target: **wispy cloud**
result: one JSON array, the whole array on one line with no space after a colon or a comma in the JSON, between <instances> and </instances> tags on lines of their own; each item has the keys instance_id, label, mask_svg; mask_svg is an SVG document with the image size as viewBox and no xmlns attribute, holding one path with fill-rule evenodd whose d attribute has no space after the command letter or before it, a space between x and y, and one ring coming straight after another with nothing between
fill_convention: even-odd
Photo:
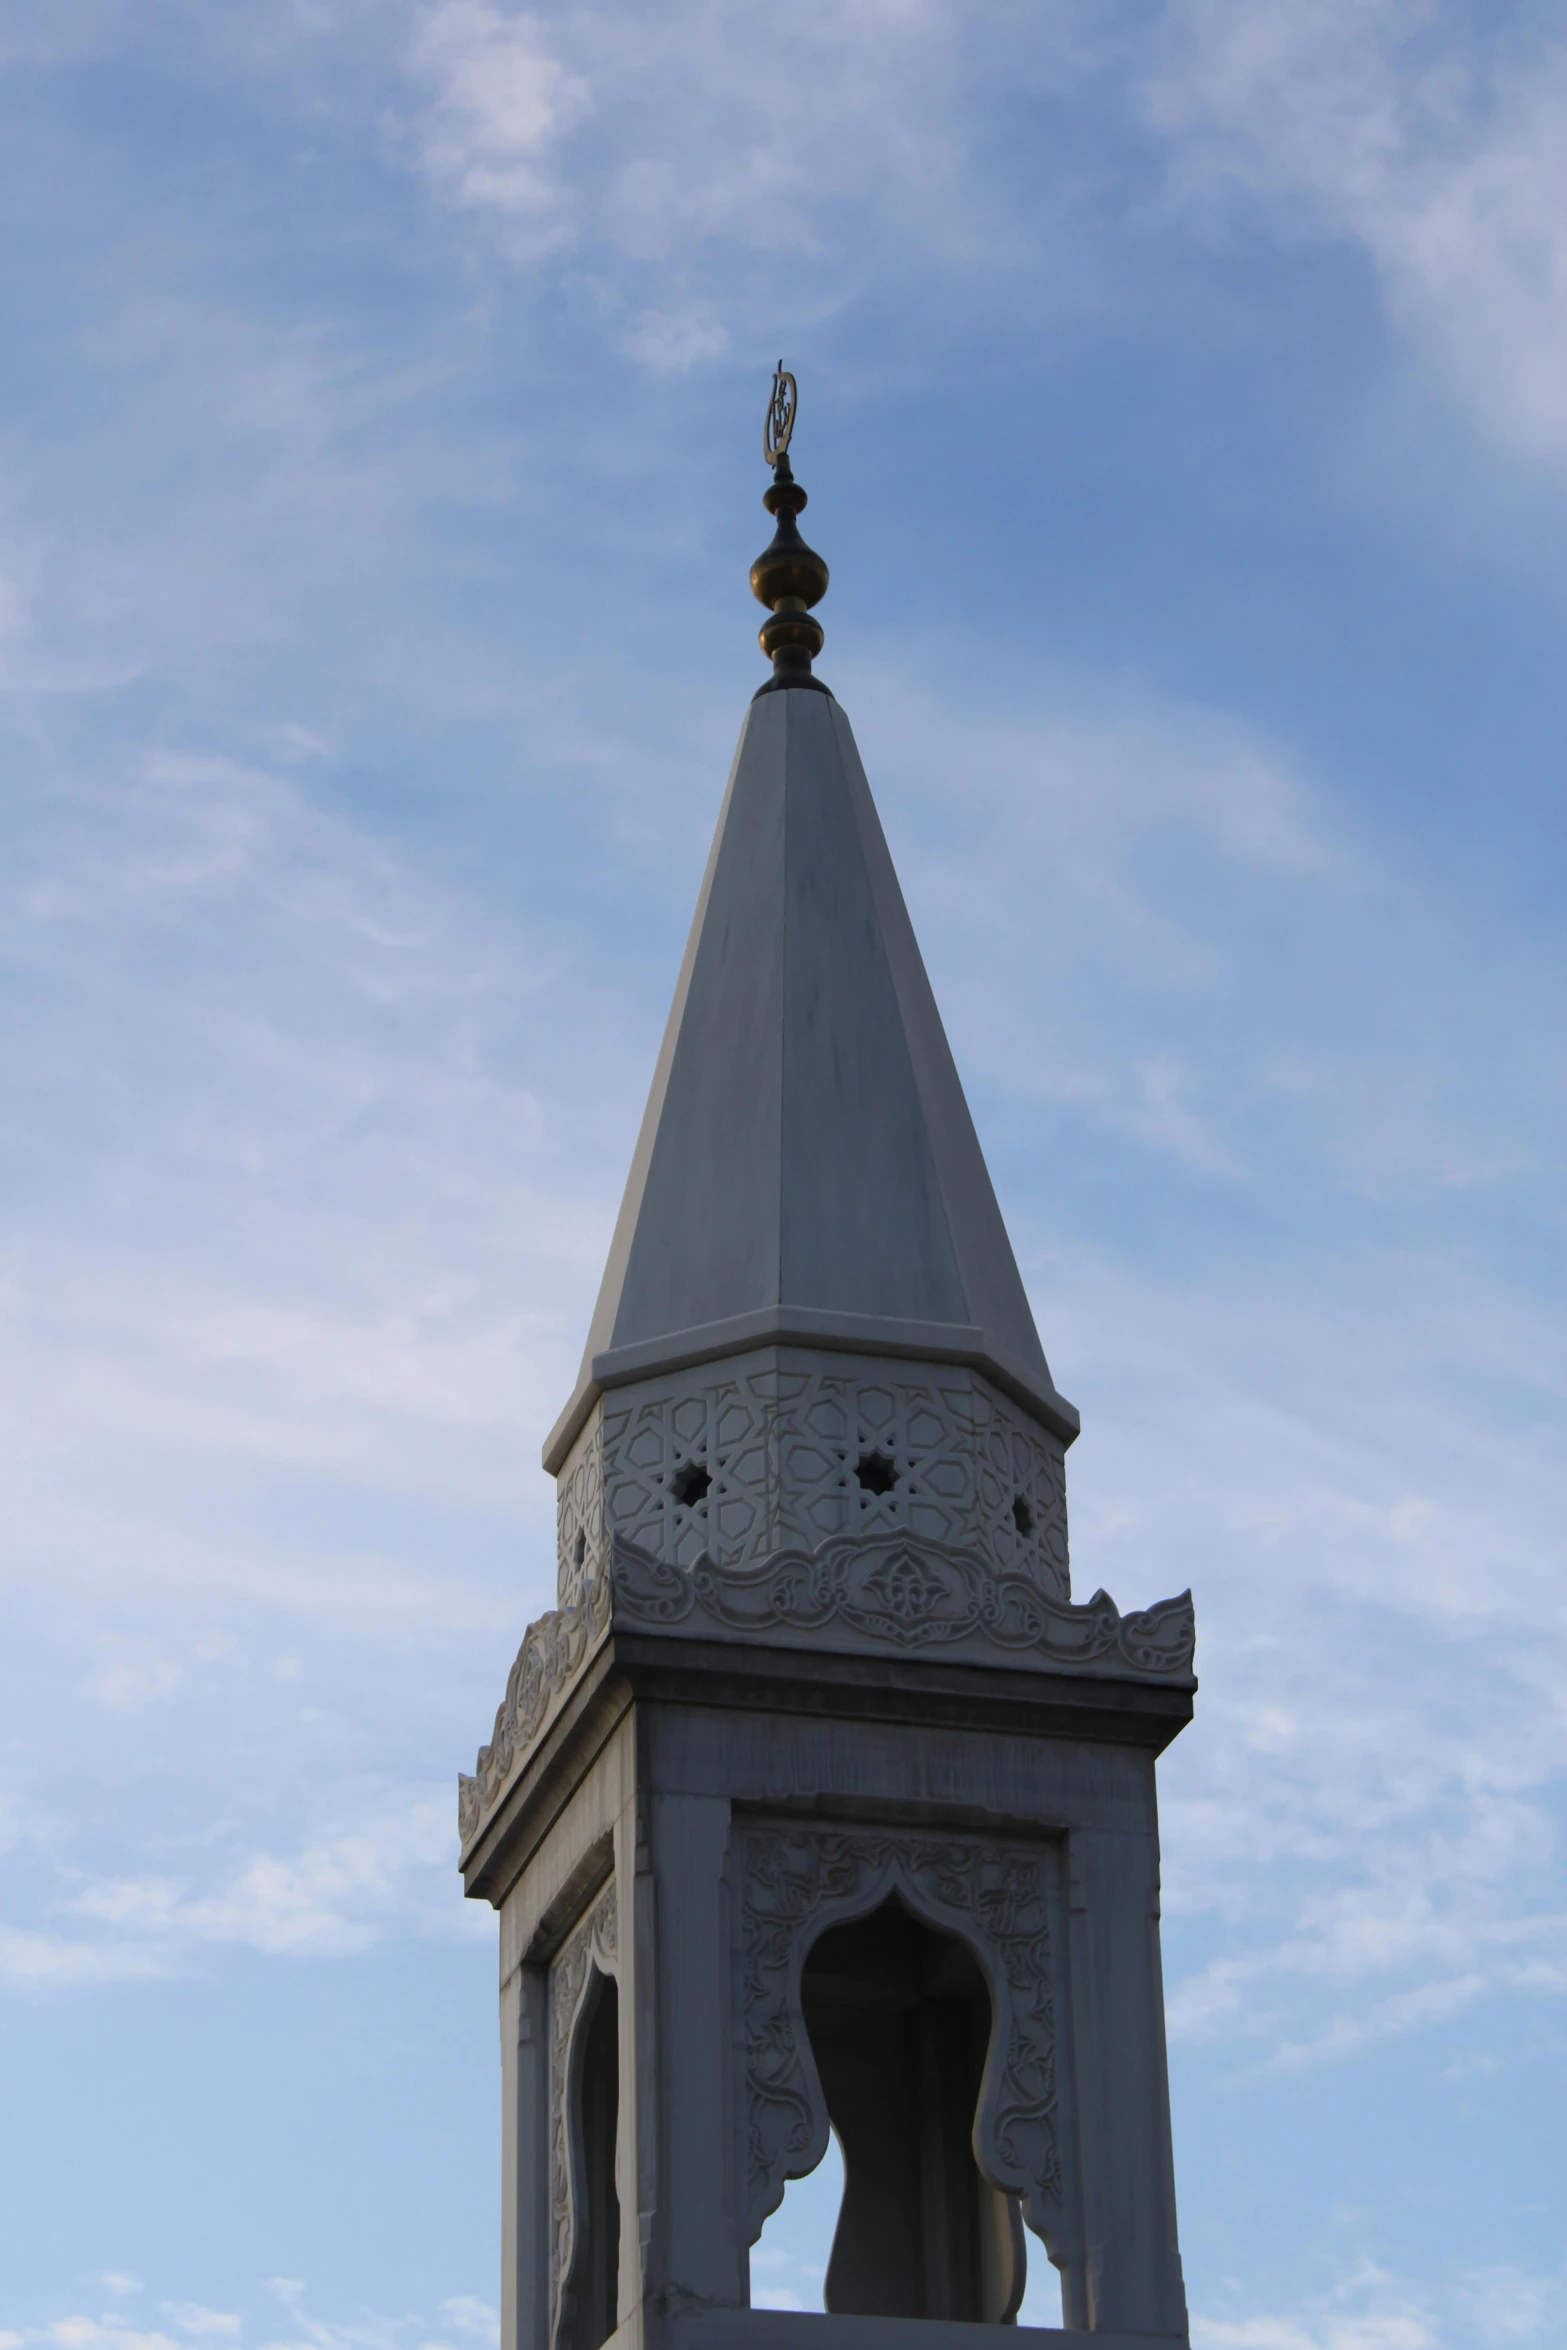
<instances>
[{"instance_id":1,"label":"wispy cloud","mask_svg":"<svg viewBox=\"0 0 1567 2350\"><path fill-rule=\"evenodd\" d=\"M1526 938L1514 969L1494 942L1455 963L1450 910L1391 868L1344 802L1282 745L1265 741L1224 713L1053 679L1029 723L925 688L901 665L861 683L855 709L897 785L886 810L948 1016L964 1040L965 1067L1012 1096L1027 1091L1084 1127L1120 1135L1199 1174L1367 1199L1485 1192L1516 1198L1548 1163L1552 1125L1544 1028L1517 1011L1546 979ZM972 973L1025 1001L1043 990L1044 1017L1008 1026L971 1007Z\"/></svg>"},{"instance_id":2,"label":"wispy cloud","mask_svg":"<svg viewBox=\"0 0 1567 2350\"><path fill-rule=\"evenodd\" d=\"M656 373L678 372L726 352L736 325L767 309L730 264L760 254L812 255L823 296L848 259L832 213L859 212L910 242L948 249L979 242L979 217L964 173L962 103L971 75L959 24L944 5L814 5L791 13L789 73L759 71L754 23L731 8L659 15L620 5L596 11L507 12L482 0L447 0L420 20L410 55L415 78L429 91L416 141L436 184L463 204L487 210L525 260L566 241L600 308L635 313L623 345Z\"/></svg>"},{"instance_id":3,"label":"wispy cloud","mask_svg":"<svg viewBox=\"0 0 1567 2350\"><path fill-rule=\"evenodd\" d=\"M164 2301L161 2309L174 2331L142 2327L118 2311L95 2318L78 2313L20 2331L0 2332L0 2350L188 2350L192 2342L217 2350L228 2344L248 2350L458 2350L491 2350L499 2335L499 2314L490 2303L471 2295L451 2296L440 2302L433 2316L383 2314L364 2308L348 2319L319 2316L302 2281L276 2277L247 2298L243 2309L223 2312L194 2302ZM130 2293L142 2290L133 2280L105 2278L104 2282ZM279 2303L291 2332L278 2337Z\"/></svg>"},{"instance_id":4,"label":"wispy cloud","mask_svg":"<svg viewBox=\"0 0 1567 2350\"><path fill-rule=\"evenodd\" d=\"M1291 6L1259 7L1242 0L1175 0L1161 12L1158 65L1142 86L1149 119L1171 142L1174 185L1182 201L1255 235L1263 222L1283 241L1313 234L1353 241L1379 276L1392 322L1429 350L1485 428L1529 454L1567 462L1560 387L1567 369L1567 44L1543 41L1527 13L1383 0L1293 0Z\"/></svg>"},{"instance_id":5,"label":"wispy cloud","mask_svg":"<svg viewBox=\"0 0 1567 2350\"><path fill-rule=\"evenodd\" d=\"M1291 247L1312 238L1351 245L1377 274L1391 328L1434 363L1488 434L1557 465L1567 456L1557 389L1567 368L1567 199L1560 128L1567 99L1567 53L1529 12L1488 13L1457 0L1306 0L1294 7L1255 7L1242 0L1166 0L1153 10L1064 8L1026 22L942 5L802 7L791 16L793 71L784 82L760 72L743 11L678 11L653 23L637 10L506 12L484 0L450 0L421 17L410 56L430 95L420 151L438 186L464 204L493 212L529 258L571 239L613 310L633 298L619 265L671 273L624 346L659 373L721 355L756 307L720 255L809 251L817 300L836 301L860 276L842 229L862 221L893 270L912 257L965 271L1000 243L1017 267L1051 270L1066 297L1057 216L1072 213L1077 244L1113 230L1114 193L1087 183L1071 154L1019 184L995 168L980 125L1022 93L1042 114L1063 96L1152 133L1167 158L1169 192L1182 229L1240 226ZM669 299L694 268L706 274L700 296Z\"/></svg>"},{"instance_id":6,"label":"wispy cloud","mask_svg":"<svg viewBox=\"0 0 1567 2350\"><path fill-rule=\"evenodd\" d=\"M83 2316L72 2316L57 2321L38 2335L21 2337L24 2341L41 2339L56 2346L56 2350L178 2350L177 2338L161 2330L143 2330L113 2315L96 2320Z\"/></svg>"},{"instance_id":7,"label":"wispy cloud","mask_svg":"<svg viewBox=\"0 0 1567 2350\"><path fill-rule=\"evenodd\" d=\"M1230 2316L1193 2314L1192 2350L1503 2350L1504 2345L1543 2347L1551 2340L1563 2307L1562 2280L1511 2269L1451 2268L1416 2285L1367 2259L1360 2259L1324 2291L1290 2311Z\"/></svg>"},{"instance_id":8,"label":"wispy cloud","mask_svg":"<svg viewBox=\"0 0 1567 2350\"><path fill-rule=\"evenodd\" d=\"M485 0L441 0L417 24L411 54L414 71L431 86L430 115L421 146L424 164L439 187L461 204L488 208L504 216L530 256L546 250L571 235L570 192L555 166L561 140L591 105L590 84L553 54L548 30L536 14L505 12Z\"/></svg>"},{"instance_id":9,"label":"wispy cloud","mask_svg":"<svg viewBox=\"0 0 1567 2350\"><path fill-rule=\"evenodd\" d=\"M730 337L711 301L698 301L645 312L628 333L625 347L657 375L679 375L705 360L722 357L729 349Z\"/></svg>"},{"instance_id":10,"label":"wispy cloud","mask_svg":"<svg viewBox=\"0 0 1567 2350\"><path fill-rule=\"evenodd\" d=\"M0 1928L0 1980L15 1990L43 1991L175 1976L189 1972L216 1949L231 1948L290 1958L337 1959L357 1955L389 1936L424 1930L444 1935L485 1930L481 1913L466 1912L456 1898L451 1875L455 1849L452 1805L443 1797L431 1797L312 1841L290 1856L254 1853L241 1859L215 1888L202 1892L187 1882L151 1874L88 1883L58 1902L59 1926L47 1931ZM189 2314L196 2305L183 2305L177 2319L185 2331L200 2331Z\"/></svg>"},{"instance_id":11,"label":"wispy cloud","mask_svg":"<svg viewBox=\"0 0 1567 2350\"><path fill-rule=\"evenodd\" d=\"M565 1245L572 1211L545 1211L550 1234L537 1278L491 1284L482 1261L532 1248L528 1169L548 1155L536 1099L500 1065L503 1038L534 983L497 935L488 941L361 834L316 809L291 783L228 761L164 760L144 780L36 813L37 863L19 843L9 886L8 967L34 994L44 1025L12 1028L5 1063L17 1098L53 1094L51 1113L13 1132L12 1171L39 1188L26 1256L11 1255L0 1290L0 1357L34 1362L31 1445L42 1522L78 1518L87 1559L101 1482L75 1478L67 1465L95 1423L114 1446L208 1448L236 1463L293 1451L300 1462L351 1464L340 1417L327 1434L320 1404L359 1393L365 1435L399 1413L446 1426L456 1455L466 1451L483 1485L475 1437L529 1406L514 1384L537 1348L520 1345L515 1302L531 1295L524 1319L549 1319L547 1265ZM441 1242L432 1256L409 1212L432 1147L464 1202L452 1214L478 1252L464 1274ZM140 1263L122 1257L109 1237L132 1198ZM64 1235L83 1209L101 1239L90 1264ZM224 1204L201 1238L186 1219L196 1195ZM485 1163L508 1171L480 1203L473 1172ZM425 1448L403 1458L417 1479L434 1465ZM35 1384L46 1355L61 1386ZM562 1331L558 1384L572 1341Z\"/></svg>"},{"instance_id":12,"label":"wispy cloud","mask_svg":"<svg viewBox=\"0 0 1567 2350\"><path fill-rule=\"evenodd\" d=\"M1297 2069L1440 2024L1484 2001L1554 2000L1567 1986L1567 1922L1560 1895L1558 1644L1560 1570L1555 1479L1510 1425L1516 1397L1557 1393L1556 1336L1542 1310L1530 1350L1484 1340L1485 1308L1470 1325L1464 1379L1450 1387L1441 1358L1442 1265L1422 1261L1391 1291L1357 1296L1366 1261L1321 1266L1310 1297L1292 1278L1130 1286L1058 1245L1035 1261L1031 1279L1052 1358L1085 1411L1085 1435L1072 1456L1074 1581L1141 1601L1189 1582L1199 1591L1199 1722L1162 1764L1169 2017L1177 2042L1206 2044L1225 2064ZM1257 1336L1269 1326L1289 1335L1263 1370Z\"/></svg>"}]
</instances>

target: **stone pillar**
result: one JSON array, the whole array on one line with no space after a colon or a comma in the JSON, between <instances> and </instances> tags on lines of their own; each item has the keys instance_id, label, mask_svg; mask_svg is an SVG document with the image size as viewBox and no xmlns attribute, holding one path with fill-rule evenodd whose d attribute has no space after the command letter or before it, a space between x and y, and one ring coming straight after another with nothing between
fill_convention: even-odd
<instances>
[{"instance_id":1,"label":"stone pillar","mask_svg":"<svg viewBox=\"0 0 1567 2350\"><path fill-rule=\"evenodd\" d=\"M547 1978L541 1969L516 1964L501 1985L502 2208L501 2340L508 2350L546 2350L548 2334L548 2061Z\"/></svg>"}]
</instances>

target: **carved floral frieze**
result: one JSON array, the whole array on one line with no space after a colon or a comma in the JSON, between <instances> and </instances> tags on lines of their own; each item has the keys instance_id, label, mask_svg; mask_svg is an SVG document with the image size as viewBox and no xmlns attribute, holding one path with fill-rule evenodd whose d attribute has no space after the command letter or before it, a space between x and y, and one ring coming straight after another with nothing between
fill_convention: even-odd
<instances>
[{"instance_id":1,"label":"carved floral frieze","mask_svg":"<svg viewBox=\"0 0 1567 2350\"><path fill-rule=\"evenodd\" d=\"M846 1633L858 1644L904 1652L960 1649L976 1661L1038 1664L1169 1679L1190 1678L1194 1649L1194 1616L1189 1593L1124 1617L1102 1589L1084 1606L1051 1597L1023 1576L995 1573L983 1559L946 1545L897 1535L825 1542L812 1552L784 1551L751 1570L723 1569L704 1557L689 1573L648 1558L621 1542L614 1546L615 1621L630 1626L742 1635Z\"/></svg>"},{"instance_id":2,"label":"carved floral frieze","mask_svg":"<svg viewBox=\"0 0 1567 2350\"><path fill-rule=\"evenodd\" d=\"M918 1915L964 1940L984 1964L993 2010L992 2044L975 2119L974 2142L981 2169L996 2188L1020 2196L1027 2221L1047 2239L1057 2234L1063 2206L1054 2016L1054 1855L1045 1847L980 1838L839 1829L789 1822L750 1825L739 1833L739 1954L745 2059L745 2159L751 2243L782 2199L785 2183L812 2170L826 2150L829 2121L800 2002L801 1969L811 1944L830 1926L866 1915L894 1892Z\"/></svg>"},{"instance_id":3,"label":"carved floral frieze","mask_svg":"<svg viewBox=\"0 0 1567 2350\"><path fill-rule=\"evenodd\" d=\"M750 1568L724 1568L704 1554L691 1569L675 1568L616 1538L601 1572L587 1582L577 1603L546 1615L528 1627L488 1744L479 1753L474 1774L459 1780L459 1827L464 1846L471 1842L513 1771L554 1718L591 1651L611 1627L762 1643L803 1642L846 1653L948 1656L954 1660L1191 1685L1196 1629L1190 1592L1124 1616L1102 1589L1081 1606L1042 1590L1029 1576L997 1572L982 1556L926 1539L893 1533L825 1541L812 1550L784 1550Z\"/></svg>"},{"instance_id":4,"label":"carved floral frieze","mask_svg":"<svg viewBox=\"0 0 1567 2350\"><path fill-rule=\"evenodd\" d=\"M474 1775L459 1774L459 1832L464 1845L473 1837L518 1757L531 1747L563 1699L586 1657L610 1624L612 1584L609 1576L602 1574L586 1585L577 1604L550 1612L529 1626L510 1674L489 1744L479 1750Z\"/></svg>"}]
</instances>

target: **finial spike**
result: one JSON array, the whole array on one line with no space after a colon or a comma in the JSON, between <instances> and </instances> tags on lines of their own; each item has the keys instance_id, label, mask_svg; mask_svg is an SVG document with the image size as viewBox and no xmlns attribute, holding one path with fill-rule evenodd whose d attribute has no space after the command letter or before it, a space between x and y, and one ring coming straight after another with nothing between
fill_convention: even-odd
<instances>
[{"instance_id":1,"label":"finial spike","mask_svg":"<svg viewBox=\"0 0 1567 2350\"><path fill-rule=\"evenodd\" d=\"M773 541L750 569L750 586L771 615L759 631L759 644L773 662L773 677L761 692L797 685L827 690L811 673L811 662L824 643L824 631L809 609L825 595L829 581L828 565L802 540L795 518L808 502L806 492L794 480L788 452L797 412L797 382L780 361L774 375L764 427L764 459L773 469L774 479L762 503L778 519Z\"/></svg>"}]
</instances>

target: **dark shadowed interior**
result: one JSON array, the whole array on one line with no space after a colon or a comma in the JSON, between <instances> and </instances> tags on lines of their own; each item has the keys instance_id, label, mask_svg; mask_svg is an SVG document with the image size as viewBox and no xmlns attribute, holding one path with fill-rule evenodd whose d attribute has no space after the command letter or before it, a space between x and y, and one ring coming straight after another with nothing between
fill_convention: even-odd
<instances>
[{"instance_id":1,"label":"dark shadowed interior","mask_svg":"<svg viewBox=\"0 0 1567 2350\"><path fill-rule=\"evenodd\" d=\"M582 2163L581 2221L567 2292L568 2305L563 2333L570 2350L600 2350L617 2323L620 2210L615 2176L618 2103L618 1995L614 1980L595 1974L596 1987L583 2026L577 2078L576 2140Z\"/></svg>"},{"instance_id":2,"label":"dark shadowed interior","mask_svg":"<svg viewBox=\"0 0 1567 2350\"><path fill-rule=\"evenodd\" d=\"M811 1952L802 1977L802 2004L829 2114L842 2148L846 2185L826 2279L825 2308L834 2313L1011 2323L1023 2295L1026 2260L1018 2202L986 2184L975 2161L971 2137L992 2019L985 1979L968 1948L890 1899L872 1915L825 1932Z\"/></svg>"}]
</instances>

